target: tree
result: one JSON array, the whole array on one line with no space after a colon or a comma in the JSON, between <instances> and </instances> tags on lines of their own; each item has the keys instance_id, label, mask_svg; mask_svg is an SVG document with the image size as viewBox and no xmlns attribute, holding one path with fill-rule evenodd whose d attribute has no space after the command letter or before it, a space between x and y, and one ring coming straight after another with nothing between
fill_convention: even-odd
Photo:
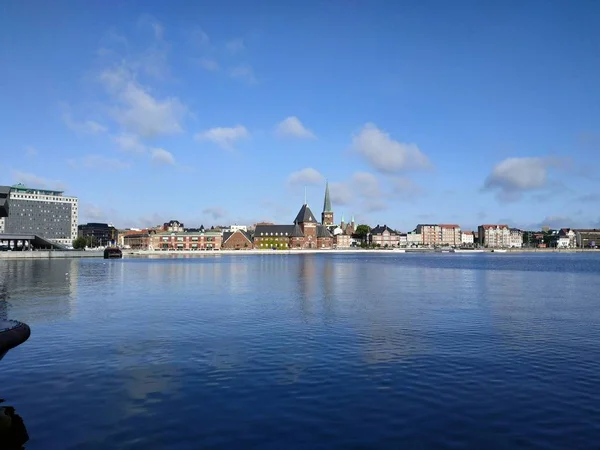
<instances>
[{"instance_id":1,"label":"tree","mask_svg":"<svg viewBox=\"0 0 600 450\"><path fill-rule=\"evenodd\" d=\"M74 240L72 244L74 249L79 249L77 250L85 249L86 245L86 238L82 236L79 236Z\"/></svg>"},{"instance_id":2,"label":"tree","mask_svg":"<svg viewBox=\"0 0 600 450\"><path fill-rule=\"evenodd\" d=\"M355 231L355 234L361 238L362 239L363 239L370 233L371 229L368 225L362 224L358 225Z\"/></svg>"}]
</instances>

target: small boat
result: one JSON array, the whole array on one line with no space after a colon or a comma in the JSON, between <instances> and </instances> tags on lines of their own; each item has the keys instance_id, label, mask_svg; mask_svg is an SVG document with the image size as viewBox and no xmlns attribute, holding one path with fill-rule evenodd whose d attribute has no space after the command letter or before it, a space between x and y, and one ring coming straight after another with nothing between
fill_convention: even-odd
<instances>
[{"instance_id":1,"label":"small boat","mask_svg":"<svg viewBox=\"0 0 600 450\"><path fill-rule=\"evenodd\" d=\"M118 259L122 258L122 250L117 247L107 247L104 251L104 259Z\"/></svg>"},{"instance_id":2,"label":"small boat","mask_svg":"<svg viewBox=\"0 0 600 450\"><path fill-rule=\"evenodd\" d=\"M460 249L462 248L455 248L457 249L452 249L451 252L456 253L465 253L469 254L476 253L483 253L486 251L482 249L470 249L466 248Z\"/></svg>"},{"instance_id":3,"label":"small boat","mask_svg":"<svg viewBox=\"0 0 600 450\"><path fill-rule=\"evenodd\" d=\"M505 249L493 249L490 251L497 253L505 253L508 251Z\"/></svg>"},{"instance_id":4,"label":"small boat","mask_svg":"<svg viewBox=\"0 0 600 450\"><path fill-rule=\"evenodd\" d=\"M24 323L12 320L0 320L0 360L5 356L8 351L22 344L30 337L31 331L29 326Z\"/></svg>"}]
</instances>

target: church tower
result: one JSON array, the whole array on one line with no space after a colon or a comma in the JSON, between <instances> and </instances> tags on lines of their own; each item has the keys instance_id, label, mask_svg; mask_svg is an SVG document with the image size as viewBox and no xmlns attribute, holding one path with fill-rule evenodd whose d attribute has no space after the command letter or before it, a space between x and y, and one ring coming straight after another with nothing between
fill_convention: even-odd
<instances>
[{"instance_id":1,"label":"church tower","mask_svg":"<svg viewBox=\"0 0 600 450\"><path fill-rule=\"evenodd\" d=\"M323 211L321 215L322 220L322 224L326 226L330 226L334 225L334 214L332 210L331 205L329 189L328 182L326 182L326 187L325 194Z\"/></svg>"}]
</instances>

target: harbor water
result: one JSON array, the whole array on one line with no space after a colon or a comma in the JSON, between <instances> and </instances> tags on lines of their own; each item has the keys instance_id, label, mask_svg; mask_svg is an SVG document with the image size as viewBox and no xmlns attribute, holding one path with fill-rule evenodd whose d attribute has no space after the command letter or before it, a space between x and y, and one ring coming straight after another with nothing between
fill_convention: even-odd
<instances>
[{"instance_id":1,"label":"harbor water","mask_svg":"<svg viewBox=\"0 0 600 450\"><path fill-rule=\"evenodd\" d=\"M396 254L385 252L379 254L228 255L187 258L0 260L0 320L15 319L31 325L31 339L8 353L0 363L0 398L20 416L29 436L25 449L367 449L596 449L600 447L600 254Z\"/></svg>"}]
</instances>

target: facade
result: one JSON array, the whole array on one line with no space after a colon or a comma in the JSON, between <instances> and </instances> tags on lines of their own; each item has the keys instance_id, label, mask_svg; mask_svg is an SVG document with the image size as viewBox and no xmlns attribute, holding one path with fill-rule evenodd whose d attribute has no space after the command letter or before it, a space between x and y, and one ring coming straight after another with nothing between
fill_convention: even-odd
<instances>
[{"instance_id":1,"label":"facade","mask_svg":"<svg viewBox=\"0 0 600 450\"><path fill-rule=\"evenodd\" d=\"M440 240L442 246L451 246L453 247L461 245L461 230L459 225L451 224L439 224L440 232Z\"/></svg>"},{"instance_id":2,"label":"facade","mask_svg":"<svg viewBox=\"0 0 600 450\"><path fill-rule=\"evenodd\" d=\"M351 222L346 224L344 220L344 216L342 214L341 222L339 226L332 226L328 227L334 239L333 244L335 248L350 248L353 244L352 234L354 233L355 227L354 217L352 217Z\"/></svg>"},{"instance_id":3,"label":"facade","mask_svg":"<svg viewBox=\"0 0 600 450\"><path fill-rule=\"evenodd\" d=\"M523 235L524 235L523 231L515 228L511 228L510 231L510 247L513 248L522 248L523 246Z\"/></svg>"},{"instance_id":4,"label":"facade","mask_svg":"<svg viewBox=\"0 0 600 450\"><path fill-rule=\"evenodd\" d=\"M116 228L110 224L104 223L90 223L86 224L82 224L78 226L78 236L86 239L86 242L89 242L90 246L106 246L112 244L116 244L118 236L118 232Z\"/></svg>"},{"instance_id":5,"label":"facade","mask_svg":"<svg viewBox=\"0 0 600 450\"><path fill-rule=\"evenodd\" d=\"M253 249L253 243L251 238L249 234L245 231L239 229L237 230L223 233L222 240L222 244L221 248L231 250L249 250Z\"/></svg>"},{"instance_id":6,"label":"facade","mask_svg":"<svg viewBox=\"0 0 600 450\"><path fill-rule=\"evenodd\" d=\"M577 247L584 248L596 247L600 245L600 229L578 229L574 230L576 237L576 243Z\"/></svg>"},{"instance_id":7,"label":"facade","mask_svg":"<svg viewBox=\"0 0 600 450\"><path fill-rule=\"evenodd\" d=\"M129 233L122 237L122 246L129 249L140 250L148 250L151 245L151 235L147 232L140 232L136 233Z\"/></svg>"},{"instance_id":8,"label":"facade","mask_svg":"<svg viewBox=\"0 0 600 450\"><path fill-rule=\"evenodd\" d=\"M475 242L474 237L474 233L470 231L463 231L465 232L461 232L461 244L465 246L473 246Z\"/></svg>"},{"instance_id":9,"label":"facade","mask_svg":"<svg viewBox=\"0 0 600 450\"><path fill-rule=\"evenodd\" d=\"M195 251L220 250L222 242L222 236L220 232L213 231L193 232L180 231L178 232L163 232L151 234L151 242L150 249L164 251Z\"/></svg>"},{"instance_id":10,"label":"facade","mask_svg":"<svg viewBox=\"0 0 600 450\"><path fill-rule=\"evenodd\" d=\"M431 224L418 224L416 230L417 234L421 235L422 239L421 244L427 246L437 246L441 244L441 231L439 225Z\"/></svg>"},{"instance_id":11,"label":"facade","mask_svg":"<svg viewBox=\"0 0 600 450\"><path fill-rule=\"evenodd\" d=\"M21 183L11 187L10 192L7 197L10 204L7 217L0 219L0 232L5 233L36 235L63 245L71 245L78 232L78 198L65 196L62 191L56 191L32 188L28 188ZM5 202L0 199L0 206Z\"/></svg>"},{"instance_id":12,"label":"facade","mask_svg":"<svg viewBox=\"0 0 600 450\"><path fill-rule=\"evenodd\" d=\"M562 239L563 246L566 246L566 248L575 248L577 245L576 236L576 232L569 228L564 228L559 231L558 236L560 242Z\"/></svg>"},{"instance_id":13,"label":"facade","mask_svg":"<svg viewBox=\"0 0 600 450\"><path fill-rule=\"evenodd\" d=\"M350 248L352 245L352 236L348 234L342 233L340 234L334 235L334 247L337 248Z\"/></svg>"},{"instance_id":14,"label":"facade","mask_svg":"<svg viewBox=\"0 0 600 450\"><path fill-rule=\"evenodd\" d=\"M7 217L9 209L8 202L11 188L7 186L0 186L0 218ZM0 224L0 234L5 232L3 229L4 225L4 220Z\"/></svg>"},{"instance_id":15,"label":"facade","mask_svg":"<svg viewBox=\"0 0 600 450\"><path fill-rule=\"evenodd\" d=\"M421 234L416 232L409 232L411 233L407 233L407 246L410 247L414 247L419 246L423 244L423 238Z\"/></svg>"},{"instance_id":16,"label":"facade","mask_svg":"<svg viewBox=\"0 0 600 450\"><path fill-rule=\"evenodd\" d=\"M399 236L399 246L402 247L406 247L408 243L407 234L408 233L400 233Z\"/></svg>"},{"instance_id":17,"label":"facade","mask_svg":"<svg viewBox=\"0 0 600 450\"><path fill-rule=\"evenodd\" d=\"M370 237L370 243L376 245L383 247L398 247L400 243L400 234L385 225L381 226L377 225L376 227L371 230Z\"/></svg>"},{"instance_id":18,"label":"facade","mask_svg":"<svg viewBox=\"0 0 600 450\"><path fill-rule=\"evenodd\" d=\"M489 248L506 248L510 247L511 241L510 234L510 230L508 226L503 224L499 225L493 225L487 224L478 226L479 244Z\"/></svg>"},{"instance_id":19,"label":"facade","mask_svg":"<svg viewBox=\"0 0 600 450\"><path fill-rule=\"evenodd\" d=\"M275 250L298 249L329 249L333 248L334 242L334 237L327 225L317 222L309 206L305 203L301 208L296 217L291 225L260 224L256 224L254 234L254 248L266 250L271 249ZM329 198L329 189L326 185L324 206L322 214L322 220L329 222L333 222L333 213ZM333 223L329 227L335 227Z\"/></svg>"},{"instance_id":20,"label":"facade","mask_svg":"<svg viewBox=\"0 0 600 450\"><path fill-rule=\"evenodd\" d=\"M228 232L232 232L232 233L239 230L245 232L249 231L248 230L248 227L244 225L232 225L222 230L223 233Z\"/></svg>"}]
</instances>

